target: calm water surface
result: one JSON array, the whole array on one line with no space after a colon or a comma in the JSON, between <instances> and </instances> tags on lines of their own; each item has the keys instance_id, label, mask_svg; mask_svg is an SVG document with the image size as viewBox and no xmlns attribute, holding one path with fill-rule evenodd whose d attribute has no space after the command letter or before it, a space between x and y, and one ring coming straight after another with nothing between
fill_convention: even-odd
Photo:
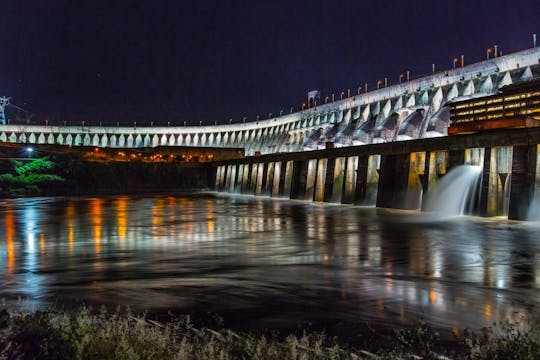
<instances>
[{"instance_id":1,"label":"calm water surface","mask_svg":"<svg viewBox=\"0 0 540 360\"><path fill-rule=\"evenodd\" d=\"M317 324L350 324L368 322L383 326L416 323L420 318L441 329L477 328L507 319L520 321L540 315L540 228L526 224L470 218L435 220L419 214L382 212L372 208L326 205L258 198L195 194L182 196L19 199L0 201L0 299L11 306L22 306L39 309L55 304L129 305L135 309L159 313L171 310L180 313L204 310L220 314L231 323L241 326L281 327L310 322Z\"/></svg>"}]
</instances>

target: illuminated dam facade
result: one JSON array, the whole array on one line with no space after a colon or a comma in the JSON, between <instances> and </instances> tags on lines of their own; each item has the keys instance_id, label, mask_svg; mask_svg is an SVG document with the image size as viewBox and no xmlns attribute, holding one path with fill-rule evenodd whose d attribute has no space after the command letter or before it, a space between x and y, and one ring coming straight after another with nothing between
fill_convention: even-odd
<instances>
[{"instance_id":1,"label":"illuminated dam facade","mask_svg":"<svg viewBox=\"0 0 540 360\"><path fill-rule=\"evenodd\" d=\"M356 95L337 101L315 106L302 111L260 121L210 126L131 127L86 126L0 125L0 142L38 144L50 144L120 148L132 148L166 146L184 146L244 148L247 155L281 153L321 149L331 142L334 147L341 147L445 136L450 122L449 103L456 101L495 94L501 87L521 81L540 77L540 47L527 50L440 72L394 85Z\"/></svg>"}]
</instances>

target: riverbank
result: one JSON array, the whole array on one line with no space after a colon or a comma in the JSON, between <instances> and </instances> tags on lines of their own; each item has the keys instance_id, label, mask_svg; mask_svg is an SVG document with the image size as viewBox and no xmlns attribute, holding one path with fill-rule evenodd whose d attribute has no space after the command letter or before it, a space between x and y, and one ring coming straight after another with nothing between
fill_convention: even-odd
<instances>
[{"instance_id":1,"label":"riverbank","mask_svg":"<svg viewBox=\"0 0 540 360\"><path fill-rule=\"evenodd\" d=\"M83 307L76 311L68 311L59 309L41 312L11 314L5 310L0 311L0 358L77 359L236 359L373 359L400 358L453 359L535 359L540 357L540 333L537 328L527 332L519 332L515 326L503 325L486 329L481 334L464 331L450 342L442 342L436 331L422 324L410 329L396 329L393 334L385 336L373 333L362 343L351 344L321 332L314 332L301 329L290 333L279 333L270 331L248 332L237 332L230 329L205 326L204 321L193 321L189 316L173 317L166 321L158 321L144 315L135 315L128 310L109 313L104 308L97 310ZM357 331L371 332L367 326Z\"/></svg>"}]
</instances>

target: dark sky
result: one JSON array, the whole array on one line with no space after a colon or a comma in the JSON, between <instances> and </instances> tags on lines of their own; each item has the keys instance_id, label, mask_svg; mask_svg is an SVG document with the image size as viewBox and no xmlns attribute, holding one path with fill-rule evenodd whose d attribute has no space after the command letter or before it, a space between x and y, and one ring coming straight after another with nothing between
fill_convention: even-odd
<instances>
[{"instance_id":1,"label":"dark sky","mask_svg":"<svg viewBox=\"0 0 540 360\"><path fill-rule=\"evenodd\" d=\"M466 63L483 59L487 47L497 44L506 53L531 47L533 33L540 32L540 0L447 1L329 0L216 1L40 0L3 1L1 8L0 95L12 96L14 103L36 114L36 121L48 117L52 123L61 121L111 124L150 123L199 123L228 122L229 117L239 122L245 116L252 121L259 113L262 117L294 106L298 108L309 89L318 89L327 94L349 88L354 91L367 81L373 88L378 80L388 76L389 82L396 82L401 71L410 70L413 77L430 72L432 62L440 69L451 67L453 56L465 54Z\"/></svg>"}]
</instances>

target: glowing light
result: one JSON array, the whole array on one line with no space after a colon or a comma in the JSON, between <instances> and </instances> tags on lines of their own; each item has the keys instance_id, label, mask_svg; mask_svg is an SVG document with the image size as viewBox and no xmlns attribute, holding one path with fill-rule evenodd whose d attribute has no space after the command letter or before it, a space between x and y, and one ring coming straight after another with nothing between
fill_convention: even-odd
<instances>
[{"instance_id":1,"label":"glowing light","mask_svg":"<svg viewBox=\"0 0 540 360\"><path fill-rule=\"evenodd\" d=\"M432 289L429 293L429 297L430 301L431 304L435 304L436 298L436 294Z\"/></svg>"},{"instance_id":2,"label":"glowing light","mask_svg":"<svg viewBox=\"0 0 540 360\"><path fill-rule=\"evenodd\" d=\"M6 234L7 248L7 254L8 258L7 267L8 273L12 273L14 268L15 260L14 240L15 228L15 218L12 211L7 211L5 217Z\"/></svg>"}]
</instances>

